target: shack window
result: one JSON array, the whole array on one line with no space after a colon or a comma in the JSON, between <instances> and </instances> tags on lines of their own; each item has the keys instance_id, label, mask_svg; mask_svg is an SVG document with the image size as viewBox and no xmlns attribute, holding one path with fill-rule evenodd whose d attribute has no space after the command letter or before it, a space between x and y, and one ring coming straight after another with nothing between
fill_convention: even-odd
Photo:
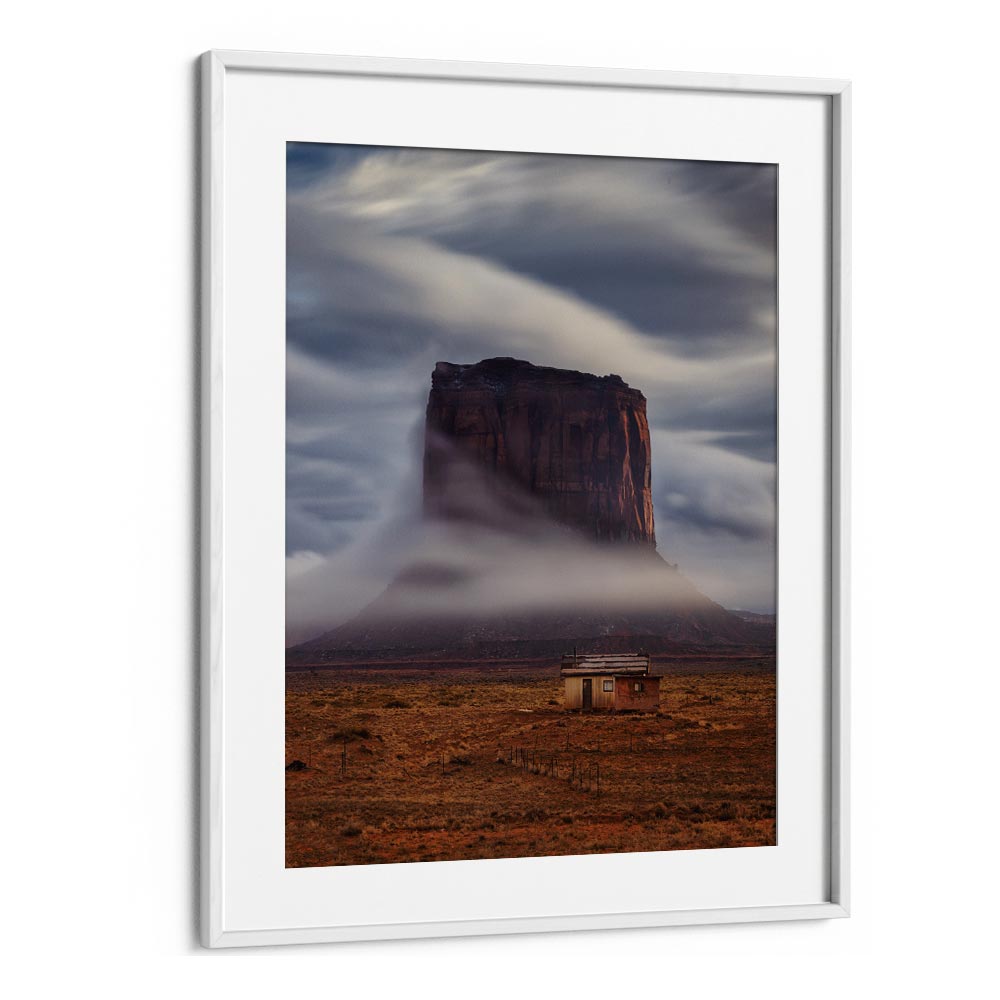
<instances>
[{"instance_id":1,"label":"shack window","mask_svg":"<svg viewBox=\"0 0 1000 1000\"><path fill-rule=\"evenodd\" d=\"M640 693L644 691L644 684L640 681L636 681L634 684L634 692Z\"/></svg>"},{"instance_id":2,"label":"shack window","mask_svg":"<svg viewBox=\"0 0 1000 1000\"><path fill-rule=\"evenodd\" d=\"M603 692L613 692L614 684L613 679L604 679L603 682Z\"/></svg>"}]
</instances>

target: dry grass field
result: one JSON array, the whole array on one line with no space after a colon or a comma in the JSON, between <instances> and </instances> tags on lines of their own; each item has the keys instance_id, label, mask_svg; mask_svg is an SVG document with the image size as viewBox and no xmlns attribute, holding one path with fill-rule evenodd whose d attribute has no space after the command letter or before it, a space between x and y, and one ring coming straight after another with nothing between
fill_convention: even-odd
<instances>
[{"instance_id":1,"label":"dry grass field","mask_svg":"<svg viewBox=\"0 0 1000 1000\"><path fill-rule=\"evenodd\" d=\"M417 667L341 668L288 672L286 688L286 866L299 867L775 845L775 677L773 659L654 664L663 675L660 711L655 714L572 714L562 710L562 683L555 668L509 664L470 669Z\"/></svg>"}]
</instances>

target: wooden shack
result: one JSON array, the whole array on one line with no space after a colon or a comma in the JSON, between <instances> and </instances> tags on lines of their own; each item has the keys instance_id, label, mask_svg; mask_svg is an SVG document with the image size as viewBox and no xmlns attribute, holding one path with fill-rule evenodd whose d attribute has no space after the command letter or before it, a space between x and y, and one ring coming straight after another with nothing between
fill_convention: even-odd
<instances>
[{"instance_id":1,"label":"wooden shack","mask_svg":"<svg viewBox=\"0 0 1000 1000\"><path fill-rule=\"evenodd\" d=\"M660 676L650 674L650 656L644 653L602 654L579 654L575 652L563 655L561 670L565 688L565 708L569 710L654 711L658 708Z\"/></svg>"}]
</instances>

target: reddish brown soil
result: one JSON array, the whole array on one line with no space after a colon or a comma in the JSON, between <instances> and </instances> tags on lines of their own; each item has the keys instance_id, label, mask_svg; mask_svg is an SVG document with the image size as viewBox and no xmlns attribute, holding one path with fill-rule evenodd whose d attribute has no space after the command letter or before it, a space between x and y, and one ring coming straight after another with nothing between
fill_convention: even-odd
<instances>
[{"instance_id":1,"label":"reddish brown soil","mask_svg":"<svg viewBox=\"0 0 1000 1000\"><path fill-rule=\"evenodd\" d=\"M288 673L286 704L286 765L300 760L306 768L286 772L286 865L298 867L774 845L775 841L775 677L772 660L661 663L661 706L658 714L626 715L568 713L562 709L562 684L555 669L510 665L476 669L346 668Z\"/></svg>"}]
</instances>

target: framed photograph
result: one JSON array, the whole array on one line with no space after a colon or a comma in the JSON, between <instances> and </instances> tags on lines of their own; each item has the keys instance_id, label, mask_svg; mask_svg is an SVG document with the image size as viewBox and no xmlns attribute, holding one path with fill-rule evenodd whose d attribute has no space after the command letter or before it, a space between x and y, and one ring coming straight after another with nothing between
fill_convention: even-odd
<instances>
[{"instance_id":1,"label":"framed photograph","mask_svg":"<svg viewBox=\"0 0 1000 1000\"><path fill-rule=\"evenodd\" d=\"M841 81L215 51L203 56L203 557L202 824L203 942L209 947L846 916L847 912L847 568L849 85Z\"/></svg>"}]
</instances>

